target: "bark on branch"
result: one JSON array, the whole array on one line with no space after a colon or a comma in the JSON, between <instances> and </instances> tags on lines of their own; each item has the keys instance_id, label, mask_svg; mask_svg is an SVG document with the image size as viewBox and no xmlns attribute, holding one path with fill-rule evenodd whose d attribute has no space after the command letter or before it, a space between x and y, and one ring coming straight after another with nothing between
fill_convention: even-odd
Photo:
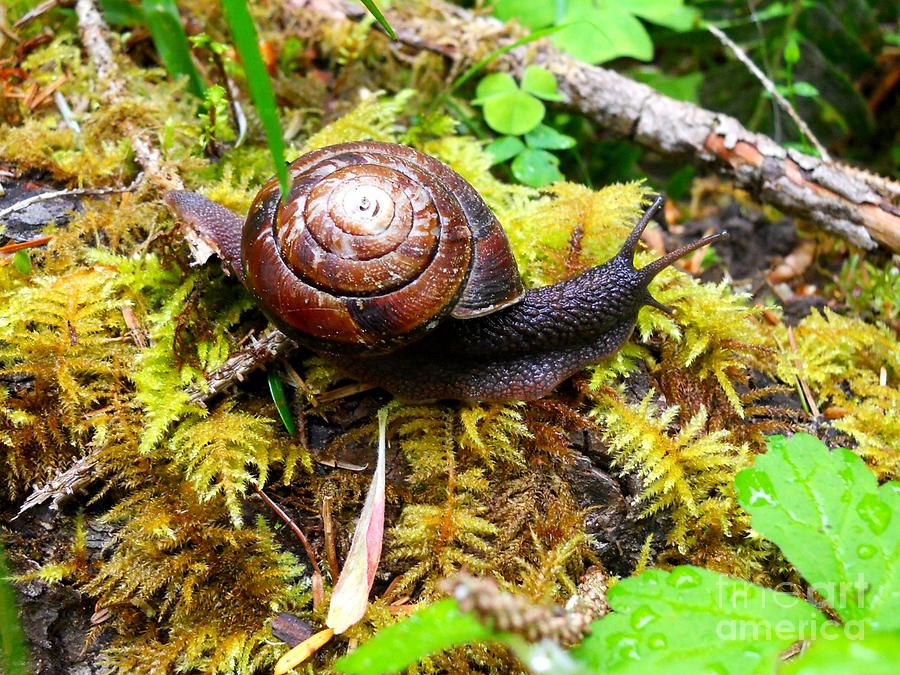
<instances>
[{"instance_id":1,"label":"bark on branch","mask_svg":"<svg viewBox=\"0 0 900 675\"><path fill-rule=\"evenodd\" d=\"M872 250L878 243L895 252L900 251L900 184L889 179L782 147L768 136L746 130L737 119L664 96L648 86L602 67L587 65L559 51L546 39L518 47L495 61L491 66L521 74L528 65L537 64L554 73L568 104L606 129L663 155L682 158L706 170L720 172L764 202L798 218L802 218L861 247ZM417 3L396 3L396 9L384 12L403 43L412 48L434 50L453 60L458 68L471 64L503 44L508 44L524 34L516 27L437 0L431 0L425 5ZM303 11L317 11L352 19L360 16L358 7L346 5L339 0L294 0L293 6L304 5Z\"/></svg>"}]
</instances>

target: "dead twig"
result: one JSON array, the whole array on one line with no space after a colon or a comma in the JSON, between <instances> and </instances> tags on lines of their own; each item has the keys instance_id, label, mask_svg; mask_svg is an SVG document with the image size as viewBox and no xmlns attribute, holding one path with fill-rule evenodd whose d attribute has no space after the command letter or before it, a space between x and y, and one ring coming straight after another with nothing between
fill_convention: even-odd
<instances>
[{"instance_id":1,"label":"dead twig","mask_svg":"<svg viewBox=\"0 0 900 675\"><path fill-rule=\"evenodd\" d=\"M37 247L45 244L52 240L53 236L47 235L27 241L8 244L0 247L0 254L9 254L24 249Z\"/></svg>"},{"instance_id":2,"label":"dead twig","mask_svg":"<svg viewBox=\"0 0 900 675\"><path fill-rule=\"evenodd\" d=\"M26 198L4 209L0 210L0 220L15 212L28 208L34 204L61 198L80 196L95 196L133 191L138 186L143 179L144 173L140 173L130 185L123 187L67 189L42 193Z\"/></svg>"},{"instance_id":3,"label":"dead twig","mask_svg":"<svg viewBox=\"0 0 900 675\"><path fill-rule=\"evenodd\" d=\"M322 501L322 506L321 513L323 522L324 540L327 561L332 580L338 579L340 572L340 568L337 556L332 511L333 496L329 494L324 494Z\"/></svg>"},{"instance_id":4,"label":"dead twig","mask_svg":"<svg viewBox=\"0 0 900 675\"><path fill-rule=\"evenodd\" d=\"M799 115L793 106L778 90L774 84L756 65L746 52L734 42L720 29L714 25L708 23L707 30L732 52L738 60L746 66L779 105L793 120L801 132L810 142L825 162L832 162L831 158L827 150L816 137L806 123Z\"/></svg>"},{"instance_id":5,"label":"dead twig","mask_svg":"<svg viewBox=\"0 0 900 675\"><path fill-rule=\"evenodd\" d=\"M316 556L307 538L301 529L289 515L262 490L259 486L255 486L254 489L256 493L267 505L277 515L284 521L301 542L309 558L315 574L321 576L321 572L319 568Z\"/></svg>"},{"instance_id":6,"label":"dead twig","mask_svg":"<svg viewBox=\"0 0 900 675\"><path fill-rule=\"evenodd\" d=\"M799 352L791 326L787 326L787 335L791 349L796 356L794 360L795 366L798 370L797 379L804 397L809 408L810 412L814 419L820 417L821 414L810 388L803 377L799 373L801 364L799 356Z\"/></svg>"},{"instance_id":7,"label":"dead twig","mask_svg":"<svg viewBox=\"0 0 900 675\"><path fill-rule=\"evenodd\" d=\"M13 27L15 29L22 28L35 19L57 7L70 7L74 4L73 0L44 0L46 1L36 6L14 22Z\"/></svg>"}]
</instances>

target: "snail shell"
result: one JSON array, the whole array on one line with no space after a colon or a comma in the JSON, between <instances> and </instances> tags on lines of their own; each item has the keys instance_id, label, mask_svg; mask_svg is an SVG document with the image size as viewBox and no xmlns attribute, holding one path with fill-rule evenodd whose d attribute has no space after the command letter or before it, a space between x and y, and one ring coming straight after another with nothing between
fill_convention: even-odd
<instances>
[{"instance_id":1,"label":"snail shell","mask_svg":"<svg viewBox=\"0 0 900 675\"><path fill-rule=\"evenodd\" d=\"M256 197L243 228L241 256L245 283L263 310L287 334L315 349L336 352L390 352L421 337L447 316L465 319L489 314L520 300L524 291L505 232L479 195L461 176L439 161L405 146L367 141L334 145L304 155L290 165L290 192L282 203L277 179L270 180Z\"/></svg>"}]
</instances>

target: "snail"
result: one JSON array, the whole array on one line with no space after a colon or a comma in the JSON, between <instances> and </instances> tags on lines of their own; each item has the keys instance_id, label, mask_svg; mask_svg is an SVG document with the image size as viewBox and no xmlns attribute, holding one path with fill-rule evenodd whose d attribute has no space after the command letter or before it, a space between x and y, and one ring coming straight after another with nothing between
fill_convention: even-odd
<instances>
[{"instance_id":1,"label":"snail","mask_svg":"<svg viewBox=\"0 0 900 675\"><path fill-rule=\"evenodd\" d=\"M672 312L650 295L647 287L656 274L679 258L726 235L720 232L679 248L637 270L632 261L642 231L663 202L659 197L640 219L617 254L607 262L561 283L525 291L504 230L480 196L460 175L436 159L405 146L361 140L327 147L306 154L289 165L291 189L282 203L277 178L266 183L255 198L245 222L233 212L193 192L169 192L164 199L172 210L215 243L225 266L235 273L273 323L291 338L330 359L359 380L380 386L406 401L453 399L492 401L531 400L542 397L580 369L618 350L631 334L643 304Z\"/></svg>"}]
</instances>

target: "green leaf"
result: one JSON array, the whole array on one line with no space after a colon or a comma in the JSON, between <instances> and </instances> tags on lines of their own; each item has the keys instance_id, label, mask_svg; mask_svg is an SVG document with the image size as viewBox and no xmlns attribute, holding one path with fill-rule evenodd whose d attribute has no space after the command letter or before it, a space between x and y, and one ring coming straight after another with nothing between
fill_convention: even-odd
<instances>
[{"instance_id":1,"label":"green leaf","mask_svg":"<svg viewBox=\"0 0 900 675\"><path fill-rule=\"evenodd\" d=\"M564 177L558 168L559 160L556 156L545 150L527 148L516 156L511 165L513 175L522 183L534 187L541 187L554 182L563 181Z\"/></svg>"},{"instance_id":2,"label":"green leaf","mask_svg":"<svg viewBox=\"0 0 900 675\"><path fill-rule=\"evenodd\" d=\"M486 76L480 80L476 88L475 97L472 102L475 105L480 105L490 98L517 90L518 88L514 79L508 73L494 73Z\"/></svg>"},{"instance_id":3,"label":"green leaf","mask_svg":"<svg viewBox=\"0 0 900 675\"><path fill-rule=\"evenodd\" d=\"M141 0L145 24L150 33L156 48L168 72L173 76L184 76L188 78L190 91L197 96L202 96L205 85L192 59L189 43L183 28L180 15L174 0Z\"/></svg>"},{"instance_id":4,"label":"green leaf","mask_svg":"<svg viewBox=\"0 0 900 675\"><path fill-rule=\"evenodd\" d=\"M800 52L799 45L796 38L796 34L792 32L784 47L783 56L785 63L789 66L795 65L800 60Z\"/></svg>"},{"instance_id":5,"label":"green leaf","mask_svg":"<svg viewBox=\"0 0 900 675\"><path fill-rule=\"evenodd\" d=\"M561 133L552 127L544 124L540 124L525 135L525 142L529 148L555 150L573 148L576 144L576 140L572 137Z\"/></svg>"},{"instance_id":6,"label":"green leaf","mask_svg":"<svg viewBox=\"0 0 900 675\"><path fill-rule=\"evenodd\" d=\"M258 47L257 34L245 0L222 0L224 14L243 64L248 88L266 134L268 144L280 185L283 199L289 190L288 172L285 163L285 147L280 125L272 86Z\"/></svg>"},{"instance_id":7,"label":"green leaf","mask_svg":"<svg viewBox=\"0 0 900 675\"><path fill-rule=\"evenodd\" d=\"M561 101L565 98L557 92L557 78L550 72L543 68L536 66L528 66L525 71L522 78L521 87L524 91L528 92L541 99L552 101Z\"/></svg>"},{"instance_id":8,"label":"green leaf","mask_svg":"<svg viewBox=\"0 0 900 675\"><path fill-rule=\"evenodd\" d=\"M682 0L629 0L626 6L629 12L651 23L666 27L679 32L684 32L692 29L700 16L698 11L694 8L685 6Z\"/></svg>"},{"instance_id":9,"label":"green leaf","mask_svg":"<svg viewBox=\"0 0 900 675\"><path fill-rule=\"evenodd\" d=\"M392 40L398 40L398 37L393 29L373 0L360 0L362 3L386 32Z\"/></svg>"},{"instance_id":10,"label":"green leaf","mask_svg":"<svg viewBox=\"0 0 900 675\"><path fill-rule=\"evenodd\" d=\"M17 272L24 276L31 274L32 270L32 266L30 256L28 250L18 250L13 256L12 263Z\"/></svg>"},{"instance_id":11,"label":"green leaf","mask_svg":"<svg viewBox=\"0 0 900 675\"><path fill-rule=\"evenodd\" d=\"M297 429L293 419L292 412L289 404L280 378L274 372L268 372L267 375L270 392L280 418L288 433L292 435L296 434Z\"/></svg>"},{"instance_id":12,"label":"green leaf","mask_svg":"<svg viewBox=\"0 0 900 675\"><path fill-rule=\"evenodd\" d=\"M569 0L564 17L565 27L553 36L552 41L557 47L586 62L595 64L626 56L649 62L653 56L653 44L645 28L634 15L614 4L606 4L599 7L594 6L592 0Z\"/></svg>"},{"instance_id":13,"label":"green leaf","mask_svg":"<svg viewBox=\"0 0 900 675\"><path fill-rule=\"evenodd\" d=\"M485 147L486 152L492 156L492 165L498 164L507 161L525 149L525 145L520 138L513 136L504 136L493 141Z\"/></svg>"},{"instance_id":14,"label":"green leaf","mask_svg":"<svg viewBox=\"0 0 900 675\"><path fill-rule=\"evenodd\" d=\"M900 632L882 633L868 631L864 637L861 631L857 635L835 626L835 635L824 635L813 642L809 649L799 656L786 662L779 672L784 675L845 675L849 673L864 673L868 675L892 675L897 672L897 656L900 652Z\"/></svg>"},{"instance_id":15,"label":"green leaf","mask_svg":"<svg viewBox=\"0 0 900 675\"><path fill-rule=\"evenodd\" d=\"M128 0L100 0L99 4L102 8L104 17L109 24L117 26L130 26L143 25L145 20L141 7L129 3Z\"/></svg>"},{"instance_id":16,"label":"green leaf","mask_svg":"<svg viewBox=\"0 0 900 675\"><path fill-rule=\"evenodd\" d=\"M699 103L699 91L704 79L703 73L698 71L680 76L671 76L656 70L643 70L631 72L633 78L652 87L661 93L675 99L695 103Z\"/></svg>"},{"instance_id":17,"label":"green leaf","mask_svg":"<svg viewBox=\"0 0 900 675\"><path fill-rule=\"evenodd\" d=\"M782 435L768 438L769 452L757 457L753 466L737 474L735 485L740 503L751 515L753 528L778 546L811 586L847 622L864 620L877 630L898 630L900 625L900 525L896 520L900 511L900 483L891 482L879 487L873 474L855 453L839 448L830 453L823 443L811 435L800 433L787 440Z\"/></svg>"},{"instance_id":18,"label":"green leaf","mask_svg":"<svg viewBox=\"0 0 900 675\"><path fill-rule=\"evenodd\" d=\"M792 84L793 93L798 96L807 97L815 97L819 96L819 90L812 84L805 81L797 81Z\"/></svg>"},{"instance_id":19,"label":"green leaf","mask_svg":"<svg viewBox=\"0 0 900 675\"><path fill-rule=\"evenodd\" d=\"M772 673L780 653L795 641L810 636L828 622L821 613L801 598L771 590L708 570L689 566L679 566L670 571L652 569L620 582L610 590L607 599L613 612L592 624L592 632L572 653L595 673L692 673L709 672L734 674L753 673Z\"/></svg>"},{"instance_id":20,"label":"green leaf","mask_svg":"<svg viewBox=\"0 0 900 675\"><path fill-rule=\"evenodd\" d=\"M506 93L492 96L484 101L483 108L485 120L490 127L499 133L509 135L522 135L536 127L544 117L545 111L544 105L535 97L519 89L515 89Z\"/></svg>"},{"instance_id":21,"label":"green leaf","mask_svg":"<svg viewBox=\"0 0 900 675\"><path fill-rule=\"evenodd\" d=\"M493 14L501 20L506 21L515 18L523 25L533 30L545 27L554 23L556 16L555 3L547 0L499 0L493 6Z\"/></svg>"},{"instance_id":22,"label":"green leaf","mask_svg":"<svg viewBox=\"0 0 900 675\"><path fill-rule=\"evenodd\" d=\"M383 629L367 642L335 663L335 668L338 672L363 675L377 675L383 673L398 672L428 655L459 645L494 638L496 634L476 620L472 614L460 612L454 600L445 598L413 614L406 619Z\"/></svg>"},{"instance_id":23,"label":"green leaf","mask_svg":"<svg viewBox=\"0 0 900 675\"><path fill-rule=\"evenodd\" d=\"M26 673L27 658L24 635L19 620L13 589L7 580L9 573L6 563L2 544L0 544L0 672L13 674L18 673Z\"/></svg>"}]
</instances>

